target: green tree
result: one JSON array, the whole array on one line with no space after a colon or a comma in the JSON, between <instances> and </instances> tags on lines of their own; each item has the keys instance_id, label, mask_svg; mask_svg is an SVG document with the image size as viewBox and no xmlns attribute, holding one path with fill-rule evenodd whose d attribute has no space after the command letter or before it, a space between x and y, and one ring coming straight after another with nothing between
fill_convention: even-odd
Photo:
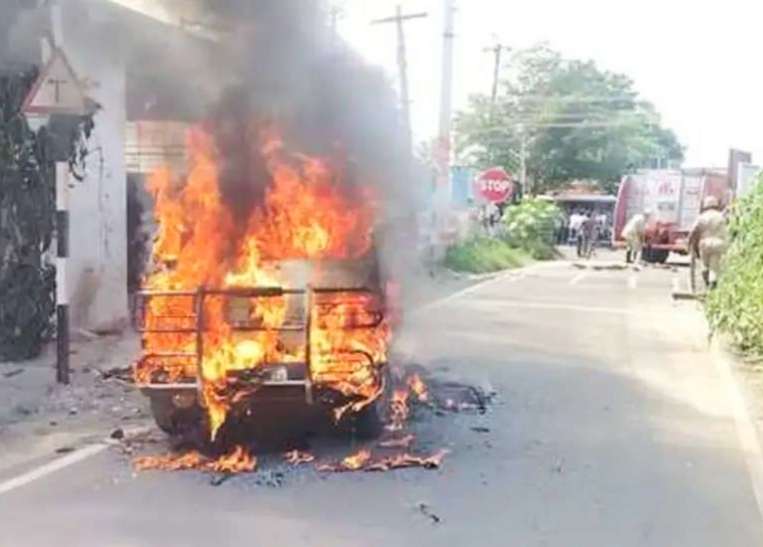
<instances>
[{"instance_id":1,"label":"green tree","mask_svg":"<svg viewBox=\"0 0 763 547\"><path fill-rule=\"evenodd\" d=\"M610 186L631 168L651 166L657 162L677 164L683 161L684 151L673 132L663 127L658 113L652 104L639 99L633 83L627 76L601 70L594 62L566 59L543 44L514 54L503 69L508 77L501 82L500 92L495 104L485 94L471 97L469 107L458 115L456 121L456 148L462 162L481 167L500 165L515 172L519 167L519 153L524 139L527 152L527 170L535 191L548 189L576 179L592 180Z\"/></svg>"},{"instance_id":2,"label":"green tree","mask_svg":"<svg viewBox=\"0 0 763 547\"><path fill-rule=\"evenodd\" d=\"M37 77L37 70L26 73L0 73L0 360L21 360L37 356L41 350L43 342L52 329L51 318L54 311L55 269L45 257L50 248L54 234L55 202L53 164L48 155L48 140L43 131L36 133L31 130L20 110L25 97Z\"/></svg>"},{"instance_id":3,"label":"green tree","mask_svg":"<svg viewBox=\"0 0 763 547\"><path fill-rule=\"evenodd\" d=\"M732 237L731 245L724 259L723 270L719 280L718 288L708 294L706 310L713 328L728 333L741 349L763 355L763 278L760 274L763 269L763 176L761 176L751 193L737 201L731 211L729 231Z\"/></svg>"}]
</instances>

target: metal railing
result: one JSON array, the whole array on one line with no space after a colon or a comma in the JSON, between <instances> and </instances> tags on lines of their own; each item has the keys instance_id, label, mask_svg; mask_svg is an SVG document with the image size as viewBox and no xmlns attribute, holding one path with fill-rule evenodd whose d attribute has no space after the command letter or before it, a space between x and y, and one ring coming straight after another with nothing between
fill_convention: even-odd
<instances>
[{"instance_id":1,"label":"metal railing","mask_svg":"<svg viewBox=\"0 0 763 547\"><path fill-rule=\"evenodd\" d=\"M195 382L166 382L152 381L139 387L144 389L170 390L203 389L204 377L203 372L205 335L210 329L205 317L206 305L210 298L221 298L227 301L238 299L252 300L297 297L302 297L300 322L285 322L278 326L266 325L262 320L234 321L226 318L226 324L232 331L243 333L265 332L288 333L303 333L303 339L305 376L304 380L273 381L264 379L262 374L253 375L250 381L260 386L290 387L304 386L306 400L310 405L314 402L313 390L314 380L312 370L313 351L312 336L315 326L313 320L330 317L339 307L353 306L354 302L346 299L321 301L322 297L345 295L366 295L373 297L376 293L370 289L353 287L331 288L309 286L303 289L290 289L278 287L215 289L200 288L195 291L140 291L136 293L137 330L143 335L144 353L136 366L140 367L158 359L166 364L167 360L191 361L196 372ZM180 351L156 352L146 347L146 334L173 335L188 335L189 341L193 339L193 352ZM364 308L361 314L351 314L354 320L333 327L344 330L371 329L379 327L385 319L382 310ZM158 315L149 308L156 299L167 299L168 315ZM364 351L338 349L335 354L354 354L374 365L374 358ZM279 363L267 363L269 367Z\"/></svg>"}]
</instances>

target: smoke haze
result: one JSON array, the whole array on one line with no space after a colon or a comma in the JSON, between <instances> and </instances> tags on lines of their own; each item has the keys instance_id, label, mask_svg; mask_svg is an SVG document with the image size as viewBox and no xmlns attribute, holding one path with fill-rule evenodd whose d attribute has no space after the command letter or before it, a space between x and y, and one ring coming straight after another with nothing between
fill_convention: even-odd
<instances>
[{"instance_id":1,"label":"smoke haze","mask_svg":"<svg viewBox=\"0 0 763 547\"><path fill-rule=\"evenodd\" d=\"M220 38L216 43L152 20L102 0L67 0L63 5L64 17L74 18L93 38L93 47L113 49L115 57L127 63L128 119L182 120L205 123L215 137L222 158L221 185L226 200L237 217L244 220L252 209L261 203L269 180L263 159L258 152L256 128L274 122L282 129L288 147L302 153L333 158L349 166L346 183L372 185L383 204L381 222L400 226L415 213L419 193L413 191L415 178L406 152L396 93L381 70L368 65L330 30L326 4L319 0L221 0L201 2L206 6L206 21L214 21ZM17 51L29 58L29 50L39 52L39 36L46 28L39 15L19 20L10 34ZM384 256L399 255L401 250L394 245Z\"/></svg>"}]
</instances>

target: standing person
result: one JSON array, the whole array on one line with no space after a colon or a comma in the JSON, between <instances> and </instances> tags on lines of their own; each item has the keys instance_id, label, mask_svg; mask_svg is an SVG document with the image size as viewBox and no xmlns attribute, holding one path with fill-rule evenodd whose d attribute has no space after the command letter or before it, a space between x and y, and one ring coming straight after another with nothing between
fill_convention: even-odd
<instances>
[{"instance_id":1,"label":"standing person","mask_svg":"<svg viewBox=\"0 0 763 547\"><path fill-rule=\"evenodd\" d=\"M578 242L578 257L590 258L592 256L593 248L597 234L597 229L596 220L592 212L585 216L580 228Z\"/></svg>"},{"instance_id":2,"label":"standing person","mask_svg":"<svg viewBox=\"0 0 763 547\"><path fill-rule=\"evenodd\" d=\"M648 220L651 215L650 211L646 211L642 214L636 214L631 218L622 231L622 236L625 240L627 245L626 262L630 263L640 260L645 239L646 227Z\"/></svg>"},{"instance_id":3,"label":"standing person","mask_svg":"<svg viewBox=\"0 0 763 547\"><path fill-rule=\"evenodd\" d=\"M578 234L584 218L577 210L573 212L570 218L569 228L570 232L569 236L571 242L578 242Z\"/></svg>"},{"instance_id":4,"label":"standing person","mask_svg":"<svg viewBox=\"0 0 763 547\"><path fill-rule=\"evenodd\" d=\"M568 241L569 235L569 219L566 213L562 213L556 218L555 223L557 233L556 242L558 246L564 244Z\"/></svg>"},{"instance_id":5,"label":"standing person","mask_svg":"<svg viewBox=\"0 0 763 547\"><path fill-rule=\"evenodd\" d=\"M707 288L711 289L716 287L720 271L721 260L728 246L728 235L725 217L721 209L719 200L713 196L709 196L704 199L702 211L690 233L689 242L690 251L700 258L703 266L702 276Z\"/></svg>"},{"instance_id":6,"label":"standing person","mask_svg":"<svg viewBox=\"0 0 763 547\"><path fill-rule=\"evenodd\" d=\"M500 211L495 203L489 201L483 208L483 224L486 234L491 236L494 235L494 228L500 215Z\"/></svg>"},{"instance_id":7,"label":"standing person","mask_svg":"<svg viewBox=\"0 0 763 547\"><path fill-rule=\"evenodd\" d=\"M576 250L578 258L582 258L583 254L584 236L583 229L587 219L584 213L576 214L577 215L576 220L577 220L575 232L575 240Z\"/></svg>"},{"instance_id":8,"label":"standing person","mask_svg":"<svg viewBox=\"0 0 763 547\"><path fill-rule=\"evenodd\" d=\"M609 232L608 227L608 217L606 213L602 212L596 216L597 220L598 239L602 242L607 240Z\"/></svg>"}]
</instances>

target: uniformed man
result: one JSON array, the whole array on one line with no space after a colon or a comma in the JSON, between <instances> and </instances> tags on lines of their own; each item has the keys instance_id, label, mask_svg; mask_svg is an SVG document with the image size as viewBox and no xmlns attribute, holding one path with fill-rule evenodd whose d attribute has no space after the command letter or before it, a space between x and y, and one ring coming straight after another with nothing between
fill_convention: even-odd
<instances>
[{"instance_id":1,"label":"uniformed man","mask_svg":"<svg viewBox=\"0 0 763 547\"><path fill-rule=\"evenodd\" d=\"M715 288L720 272L721 260L728 246L728 234L726 220L720 206L719 200L713 196L707 196L703 202L702 212L691 231L689 239L689 250L700 258L703 267L702 276L707 288Z\"/></svg>"},{"instance_id":2,"label":"uniformed man","mask_svg":"<svg viewBox=\"0 0 763 547\"><path fill-rule=\"evenodd\" d=\"M651 215L651 211L646 211L642 214L636 214L627 223L622 232L622 236L625 240L627 245L626 260L627 263L638 261L643 249L647 224Z\"/></svg>"}]
</instances>

